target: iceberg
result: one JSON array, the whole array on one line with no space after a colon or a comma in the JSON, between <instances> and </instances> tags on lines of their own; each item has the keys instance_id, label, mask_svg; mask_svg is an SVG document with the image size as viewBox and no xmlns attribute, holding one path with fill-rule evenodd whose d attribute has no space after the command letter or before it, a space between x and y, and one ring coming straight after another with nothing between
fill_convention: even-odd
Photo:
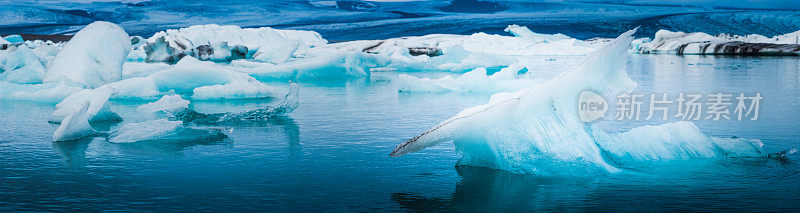
<instances>
[{"instance_id":1,"label":"iceberg","mask_svg":"<svg viewBox=\"0 0 800 213\"><path fill-rule=\"evenodd\" d=\"M287 30L279 30L267 27L257 28L241 28L237 26L223 26L211 24L212 25L197 25L181 29L161 31L144 41L140 49L146 54L145 61L152 62L176 62L185 56L190 56L205 60L226 61L250 57L256 52L259 60L268 61L282 61L288 53L290 57L293 49L306 48L327 44L327 40L323 39L318 33L311 31ZM132 55L130 59L140 59L143 55L137 51L137 55ZM272 51L280 51L272 55Z\"/></svg>"},{"instance_id":2,"label":"iceberg","mask_svg":"<svg viewBox=\"0 0 800 213\"><path fill-rule=\"evenodd\" d=\"M711 55L800 55L800 31L775 36L770 38L765 36L755 34L743 36L723 34L715 36L700 32L691 33L677 32L673 32L666 30L660 30L656 32L655 37L652 42L641 44L639 47L638 52L642 54L688 54Z\"/></svg>"},{"instance_id":3,"label":"iceberg","mask_svg":"<svg viewBox=\"0 0 800 213\"><path fill-rule=\"evenodd\" d=\"M417 71L421 70L465 72L481 67L490 68L504 67L530 56L550 56L585 55L606 43L602 41L586 42L560 35L552 35L536 34L527 30L528 34L520 33L519 26L511 25L509 31L523 35L514 37L481 33L468 35L434 34L422 36L394 38L383 40L366 40L335 43L313 49L333 49L344 52L349 51L359 51L367 53L377 61L376 67L402 71Z\"/></svg>"},{"instance_id":4,"label":"iceberg","mask_svg":"<svg viewBox=\"0 0 800 213\"><path fill-rule=\"evenodd\" d=\"M467 92L471 91L488 92L509 92L518 90L542 83L545 80L530 78L521 78L517 74L525 68L522 64L515 63L491 75L487 75L487 69L482 67L463 74L455 78L449 75L438 79L420 78L405 74L400 74L397 79L399 92L445 92L452 91Z\"/></svg>"},{"instance_id":5,"label":"iceberg","mask_svg":"<svg viewBox=\"0 0 800 213\"><path fill-rule=\"evenodd\" d=\"M86 113L90 106L89 102L84 102L69 114L66 117L61 123L54 133L53 137L53 141L66 141L75 140L95 135L97 133L91 126L88 121L90 116Z\"/></svg>"},{"instance_id":6,"label":"iceberg","mask_svg":"<svg viewBox=\"0 0 800 213\"><path fill-rule=\"evenodd\" d=\"M5 51L12 51L14 48L13 52L5 54L10 54L5 60L0 75L0 81L22 84L26 84L41 83L45 72L45 68L37 56L25 43L17 47L8 49Z\"/></svg>"},{"instance_id":7,"label":"iceberg","mask_svg":"<svg viewBox=\"0 0 800 213\"><path fill-rule=\"evenodd\" d=\"M174 142L220 139L228 137L224 132L218 129L194 127L184 125L182 121L170 121L166 119L158 119L149 121L125 124L112 130L107 137L107 141L114 143L129 143L147 141Z\"/></svg>"},{"instance_id":8,"label":"iceberg","mask_svg":"<svg viewBox=\"0 0 800 213\"><path fill-rule=\"evenodd\" d=\"M43 80L45 82L66 82L91 88L96 88L108 83L120 80L122 75L122 65L131 49L131 44L128 34L120 27L115 24L101 21L98 21L88 25L76 33L74 37L65 44L63 48L47 66L47 70Z\"/></svg>"},{"instance_id":9,"label":"iceberg","mask_svg":"<svg viewBox=\"0 0 800 213\"><path fill-rule=\"evenodd\" d=\"M592 53L571 69L542 84L511 93L499 93L492 96L487 104L468 108L428 130L398 145L389 155L395 157L414 152L445 142L453 141L461 156L457 164L492 168L521 173L578 175L599 172L618 172L627 160L635 161L658 159L728 157L766 157L761 142L756 140L734 139L723 139L707 136L691 123L681 122L652 127L639 127L624 133L607 133L590 123L585 123L579 120L577 106L579 94L583 91L590 90L607 97L614 97L618 94L632 90L637 85L625 72L626 53L633 38L634 29L623 34L609 44Z\"/></svg>"}]
</instances>

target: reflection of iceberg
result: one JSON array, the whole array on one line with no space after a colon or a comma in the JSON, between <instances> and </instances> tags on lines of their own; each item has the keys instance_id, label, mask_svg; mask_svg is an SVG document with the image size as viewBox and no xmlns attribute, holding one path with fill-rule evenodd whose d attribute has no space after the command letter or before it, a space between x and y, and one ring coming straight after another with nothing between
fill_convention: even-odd
<instances>
[{"instance_id":1,"label":"reflection of iceberg","mask_svg":"<svg viewBox=\"0 0 800 213\"><path fill-rule=\"evenodd\" d=\"M581 123L577 115L577 100L579 93L585 90L592 90L611 98L620 93L632 90L636 85L628 76L624 69L626 53L635 30L623 34L613 42L593 53L572 69L540 85L511 93L494 94L488 104L469 108L423 133L401 144L394 149L390 156L398 156L436 145L442 142L453 141L458 152L463 155L458 164L488 167L523 173L551 174L555 173L580 174L589 171L617 171L616 164L621 160L640 160L670 158L751 157L767 156L758 140L720 139L706 136L691 123L682 122L653 127L640 127L625 133L613 134L606 133L590 124Z\"/></svg>"}]
</instances>

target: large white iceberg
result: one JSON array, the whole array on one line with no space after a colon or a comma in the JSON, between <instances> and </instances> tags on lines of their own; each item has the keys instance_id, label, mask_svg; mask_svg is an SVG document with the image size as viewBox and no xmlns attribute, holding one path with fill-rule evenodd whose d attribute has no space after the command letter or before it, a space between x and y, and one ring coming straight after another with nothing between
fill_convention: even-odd
<instances>
[{"instance_id":1,"label":"large white iceberg","mask_svg":"<svg viewBox=\"0 0 800 213\"><path fill-rule=\"evenodd\" d=\"M47 70L44 77L44 82L67 82L91 88L96 88L104 84L120 80L122 75L122 65L131 49L131 44L128 34L120 27L112 23L99 21L88 25L76 33L69 42L66 43L63 48L47 66Z\"/></svg>"},{"instance_id":2,"label":"large white iceberg","mask_svg":"<svg viewBox=\"0 0 800 213\"><path fill-rule=\"evenodd\" d=\"M743 36L723 34L715 36L700 32L691 33L677 32L673 32L666 30L659 30L656 34L652 42L646 43L639 46L639 53L648 54L648 53L685 54L718 55L800 55L800 31L769 37L755 34Z\"/></svg>"},{"instance_id":3,"label":"large white iceberg","mask_svg":"<svg viewBox=\"0 0 800 213\"><path fill-rule=\"evenodd\" d=\"M713 138L705 135L691 123L682 122L653 127L642 127L620 134L606 133L589 123L581 122L577 114L578 97L582 91L591 90L608 97L632 90L636 84L627 74L624 68L627 50L632 40L633 30L625 33L608 45L591 54L572 69L542 84L512 93L499 93L492 96L488 104L468 108L417 136L397 146L389 155L398 156L413 152L448 141L454 142L457 150L462 156L458 164L487 167L522 173L553 174L584 174L595 171L616 172L620 162L610 159L643 160L671 158L750 157L763 157L767 155L759 141L755 140Z\"/></svg>"}]
</instances>

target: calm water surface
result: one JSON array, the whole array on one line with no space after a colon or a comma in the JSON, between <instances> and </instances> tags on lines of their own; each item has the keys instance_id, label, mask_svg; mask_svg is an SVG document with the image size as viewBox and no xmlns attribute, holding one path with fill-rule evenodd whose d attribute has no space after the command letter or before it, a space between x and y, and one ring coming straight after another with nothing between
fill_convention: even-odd
<instances>
[{"instance_id":1,"label":"calm water surface","mask_svg":"<svg viewBox=\"0 0 800 213\"><path fill-rule=\"evenodd\" d=\"M268 122L252 122L220 126L231 129L230 137L224 140L183 143L144 142L116 145L99 138L68 142L50 142L57 125L46 123L55 104L17 101L0 101L0 211L34 210L87 211L91 210L216 211L227 209L238 211L428 211L436 210L471 211L613 211L682 210L705 211L736 210L759 211L796 211L800 205L800 166L796 155L787 160L763 159L676 160L644 162L615 174L589 174L585 177L552 177L514 174L490 169L453 166L459 157L450 142L398 158L389 158L388 153L399 143L450 117L464 108L486 103L491 93L397 93L394 79L398 73L382 72L368 78L325 82L300 81L300 107L287 118ZM764 96L758 121L701 121L696 124L712 136L762 139L770 153L800 146L800 59L792 57L719 57L652 55L631 55L627 70L638 83L637 93L750 93L759 92ZM237 111L279 102L275 99L240 101L196 101L192 107L203 112ZM579 58L562 57L555 60L543 60L542 65L530 71L543 78L553 77ZM113 101L113 109L131 123L153 118L136 112L136 107L145 102ZM601 121L597 124L611 131L623 131L637 126L668 122L667 121ZM119 124L98 124L96 128L107 129ZM438 73L411 73L415 75L442 75Z\"/></svg>"}]
</instances>

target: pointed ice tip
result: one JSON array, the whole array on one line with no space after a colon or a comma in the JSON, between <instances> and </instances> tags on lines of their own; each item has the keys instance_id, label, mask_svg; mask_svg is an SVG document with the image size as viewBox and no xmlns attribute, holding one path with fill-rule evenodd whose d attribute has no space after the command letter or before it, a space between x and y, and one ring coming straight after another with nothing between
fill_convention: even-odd
<instances>
[{"instance_id":1,"label":"pointed ice tip","mask_svg":"<svg viewBox=\"0 0 800 213\"><path fill-rule=\"evenodd\" d=\"M410 139L400 144L396 147L394 149L390 154L390 157L398 157L411 152L417 151L419 150L409 150L408 151L407 146L415 142L419 137L420 136L416 136L416 137Z\"/></svg>"}]
</instances>

